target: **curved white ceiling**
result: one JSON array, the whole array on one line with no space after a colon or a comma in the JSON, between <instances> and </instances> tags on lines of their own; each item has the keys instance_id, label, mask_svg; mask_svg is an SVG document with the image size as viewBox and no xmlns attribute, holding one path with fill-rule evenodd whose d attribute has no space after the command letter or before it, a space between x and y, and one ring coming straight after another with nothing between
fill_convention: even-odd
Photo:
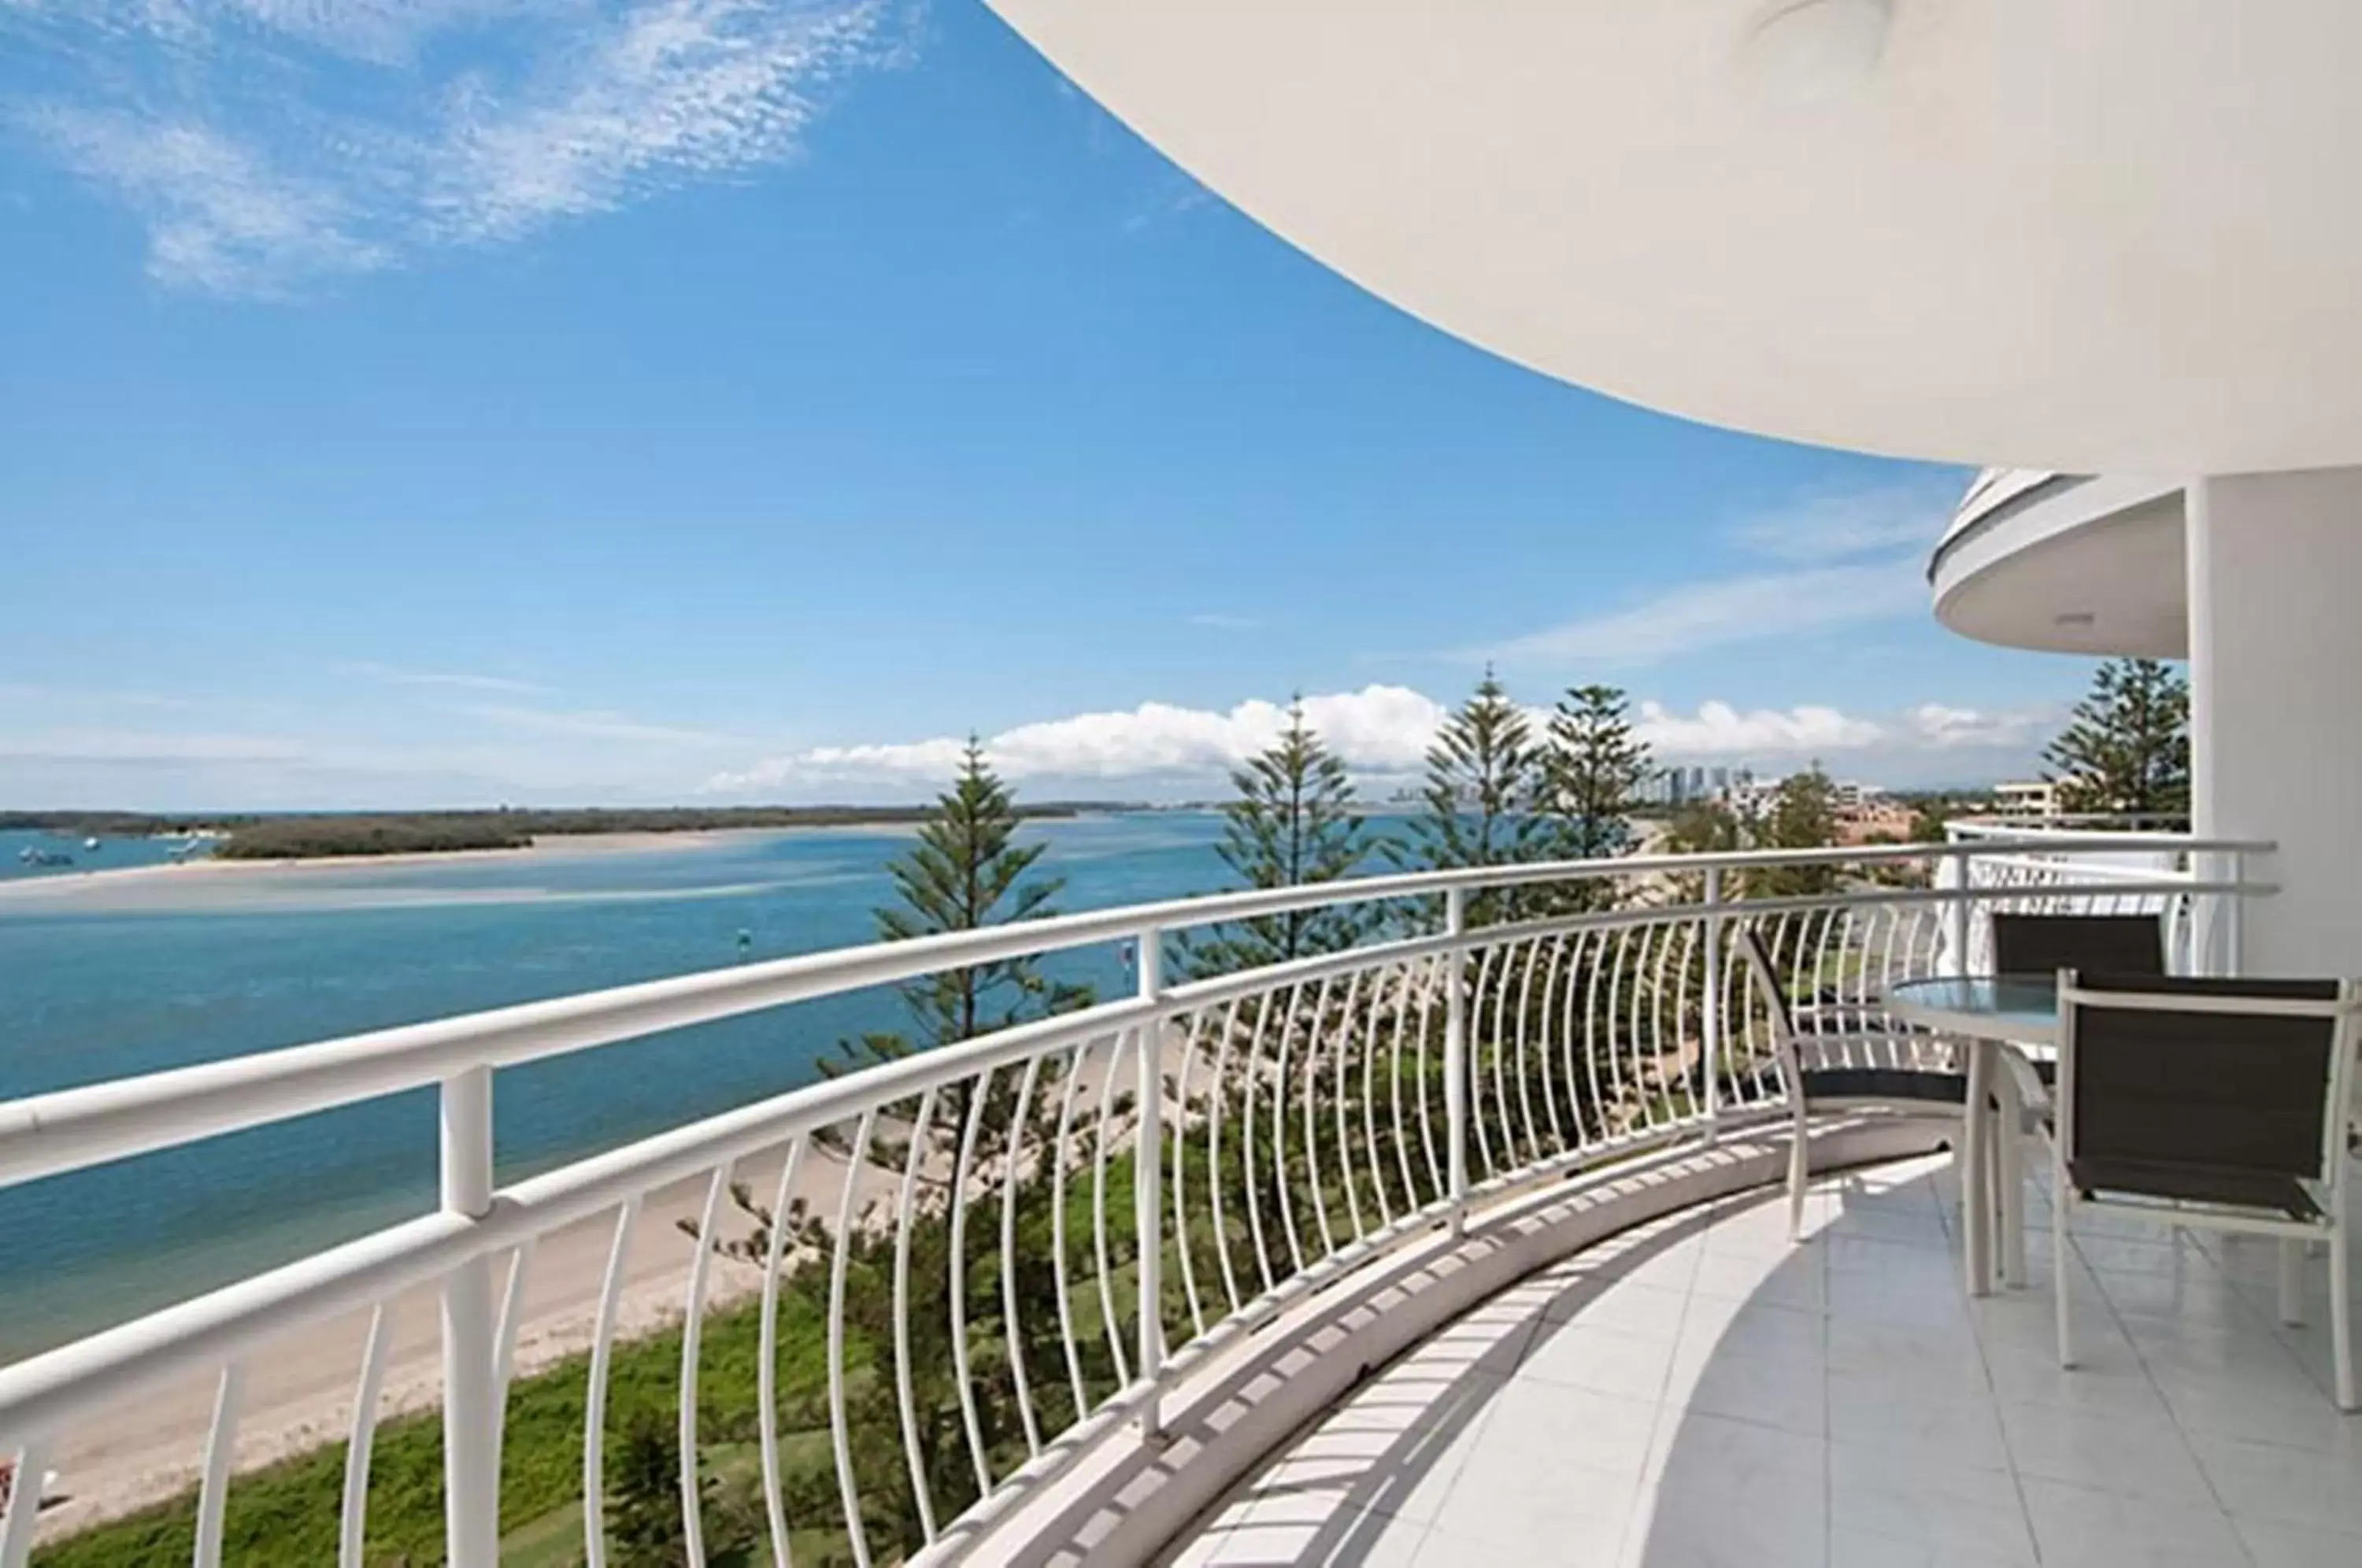
<instances>
[{"instance_id":1,"label":"curved white ceiling","mask_svg":"<svg viewBox=\"0 0 2362 1568\"><path fill-rule=\"evenodd\" d=\"M2228 471L2362 461L2362 214L2352 174L2362 138L2362 6L2338 0L1895 0L1882 53L1861 77L1842 71L1853 35L1767 51L1746 42L1779 0L990 0L1057 67L1199 180L1290 242L1418 317L1545 373L1690 417L1781 436L1911 457L2097 471Z\"/></svg>"}]
</instances>

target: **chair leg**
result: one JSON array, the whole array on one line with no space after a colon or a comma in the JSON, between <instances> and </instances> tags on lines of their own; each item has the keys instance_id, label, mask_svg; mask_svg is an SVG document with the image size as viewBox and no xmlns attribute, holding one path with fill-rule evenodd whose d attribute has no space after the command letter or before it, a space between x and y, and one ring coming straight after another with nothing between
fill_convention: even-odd
<instances>
[{"instance_id":1,"label":"chair leg","mask_svg":"<svg viewBox=\"0 0 2362 1568\"><path fill-rule=\"evenodd\" d=\"M2332 1231L2328 1254L2330 1274L2333 1352L2336 1404L2341 1410L2350 1412L2356 1408L2352 1334L2349 1264L2344 1222L2340 1222Z\"/></svg>"},{"instance_id":2,"label":"chair leg","mask_svg":"<svg viewBox=\"0 0 2362 1568\"><path fill-rule=\"evenodd\" d=\"M1800 1240L1809 1178L1809 1163L1806 1116L1800 1110L1793 1125L1788 1173L1789 1237L1792 1243Z\"/></svg>"},{"instance_id":3,"label":"chair leg","mask_svg":"<svg viewBox=\"0 0 2362 1568\"><path fill-rule=\"evenodd\" d=\"M2052 1227L2054 1306L2059 1364L2068 1369L2075 1365L2071 1318L2071 1257L2070 1228L2073 1197L2062 1162L2054 1159Z\"/></svg>"},{"instance_id":4,"label":"chair leg","mask_svg":"<svg viewBox=\"0 0 2362 1568\"><path fill-rule=\"evenodd\" d=\"M2304 1321L2302 1297L2302 1275L2307 1248L2305 1242L2295 1238L2283 1238L2279 1242L2278 1305L2279 1320L2288 1326L2301 1326Z\"/></svg>"},{"instance_id":5,"label":"chair leg","mask_svg":"<svg viewBox=\"0 0 2362 1568\"><path fill-rule=\"evenodd\" d=\"M2026 1282L2023 1106L2013 1077L2005 1072L2002 1076L2001 1110L2002 1123L1997 1149L1998 1222L2001 1232L2001 1277L2005 1287L2023 1287Z\"/></svg>"}]
</instances>

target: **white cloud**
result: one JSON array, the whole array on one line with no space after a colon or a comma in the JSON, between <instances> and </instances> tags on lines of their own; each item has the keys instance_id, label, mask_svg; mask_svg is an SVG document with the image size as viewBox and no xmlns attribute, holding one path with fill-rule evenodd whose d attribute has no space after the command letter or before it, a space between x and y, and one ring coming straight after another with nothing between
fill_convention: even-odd
<instances>
[{"instance_id":1,"label":"white cloud","mask_svg":"<svg viewBox=\"0 0 2362 1568\"><path fill-rule=\"evenodd\" d=\"M1231 613L1209 612L1192 614L1187 617L1187 623L1193 626L1212 629L1235 630L1253 629L1260 624L1252 618Z\"/></svg>"},{"instance_id":2,"label":"white cloud","mask_svg":"<svg viewBox=\"0 0 2362 1568\"><path fill-rule=\"evenodd\" d=\"M2043 712L1999 714L1928 702L1891 716L1872 717L1816 704L1745 711L1711 700L1686 714L1645 699L1635 705L1635 730L1662 761L1726 760L1777 768L1817 757L1859 771L1899 779L1943 766L2016 765L2047 722ZM1151 793L1218 790L1227 770L1269 745L1285 725L1285 705L1257 699L1220 711L1151 702L1129 711L1090 713L1017 726L984 740L989 760L1012 783L1087 792L1117 784ZM959 766L964 741L948 736L916 741L822 746L772 757L713 776L704 787L710 794L784 796L872 791L907 798L940 788ZM1303 699L1310 727L1365 781L1388 785L1416 773L1447 711L1441 702L1408 688L1376 685ZM1538 729L1548 715L1533 712Z\"/></svg>"},{"instance_id":3,"label":"white cloud","mask_svg":"<svg viewBox=\"0 0 2362 1568\"><path fill-rule=\"evenodd\" d=\"M897 0L96 0L76 6L0 0L0 97L15 100L14 127L128 206L149 225L150 272L167 283L226 293L280 293L317 277L393 265L428 246L512 240L557 219L610 211L641 195L789 159L831 92L854 71L897 57Z\"/></svg>"},{"instance_id":4,"label":"white cloud","mask_svg":"<svg viewBox=\"0 0 2362 1568\"><path fill-rule=\"evenodd\" d=\"M1578 664L1639 666L1718 646L1924 611L1926 591L1915 558L1904 558L1758 574L1683 585L1623 610L1568 622L1474 652L1507 668L1560 668Z\"/></svg>"},{"instance_id":5,"label":"white cloud","mask_svg":"<svg viewBox=\"0 0 2362 1568\"><path fill-rule=\"evenodd\" d=\"M1702 758L1787 758L1828 756L1871 749L1893 739L1887 726L1825 706L1804 705L1783 710L1760 709L1743 712L1726 702L1707 701L1689 716L1673 713L1656 701L1639 702L1634 730L1661 758L1685 760Z\"/></svg>"},{"instance_id":6,"label":"white cloud","mask_svg":"<svg viewBox=\"0 0 2362 1568\"><path fill-rule=\"evenodd\" d=\"M546 690L539 683L514 678L467 672L421 670L386 665L373 661L351 661L336 666L337 673L359 677L389 685L410 687L444 688L520 694L532 693Z\"/></svg>"},{"instance_id":7,"label":"white cloud","mask_svg":"<svg viewBox=\"0 0 2362 1568\"><path fill-rule=\"evenodd\" d=\"M1148 701L1130 711L1097 712L1021 725L987 738L984 747L996 768L1014 781L1047 778L1088 781L1128 779L1211 780L1271 744L1286 725L1286 704L1253 699L1222 712ZM1373 685L1359 691L1305 697L1308 722L1352 767L1367 772L1404 771L1416 767L1445 711L1432 700L1407 688ZM910 743L817 747L714 776L707 790L725 793L824 783L940 783L957 767L963 742L948 737Z\"/></svg>"},{"instance_id":8,"label":"white cloud","mask_svg":"<svg viewBox=\"0 0 2362 1568\"><path fill-rule=\"evenodd\" d=\"M1902 716L1903 726L1919 742L1937 749L1988 747L2030 747L2046 739L2058 726L2064 709L2055 705L1992 712L1927 701L1907 710Z\"/></svg>"},{"instance_id":9,"label":"white cloud","mask_svg":"<svg viewBox=\"0 0 2362 1568\"><path fill-rule=\"evenodd\" d=\"M490 702L463 704L447 710L453 713L505 727L588 739L641 745L681 746L708 746L744 744L738 738L717 733L643 722L610 710L570 711L540 709L519 705Z\"/></svg>"}]
</instances>

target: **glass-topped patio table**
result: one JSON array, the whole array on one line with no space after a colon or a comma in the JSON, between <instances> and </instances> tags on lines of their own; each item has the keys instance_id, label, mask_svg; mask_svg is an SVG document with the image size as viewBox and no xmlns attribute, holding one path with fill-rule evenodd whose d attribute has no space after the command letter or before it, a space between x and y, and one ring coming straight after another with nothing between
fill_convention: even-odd
<instances>
[{"instance_id":1,"label":"glass-topped patio table","mask_svg":"<svg viewBox=\"0 0 2362 1568\"><path fill-rule=\"evenodd\" d=\"M2055 1046L2058 1039L2057 986L2055 976L2018 976L1927 977L1898 983L1887 990L1883 1005L1893 1016L1941 1031L1989 1041Z\"/></svg>"},{"instance_id":2,"label":"glass-topped patio table","mask_svg":"<svg viewBox=\"0 0 2362 1568\"><path fill-rule=\"evenodd\" d=\"M2023 1116L2019 1079L2001 1060L2004 1050L2034 1047L2046 1057L2056 1048L2059 1037L2055 976L1933 976L1897 983L1887 989L1882 1005L1894 1018L1965 1040L1968 1050L1967 1114L1960 1154L1963 1260L1970 1295L1982 1296L1991 1292L1997 1264L2004 1283L2020 1284L2025 1278L2021 1174L2015 1165L2015 1138L2005 1139L1996 1152L1994 1132ZM1996 1208L2003 1238L1998 1258L1991 1236Z\"/></svg>"}]
</instances>

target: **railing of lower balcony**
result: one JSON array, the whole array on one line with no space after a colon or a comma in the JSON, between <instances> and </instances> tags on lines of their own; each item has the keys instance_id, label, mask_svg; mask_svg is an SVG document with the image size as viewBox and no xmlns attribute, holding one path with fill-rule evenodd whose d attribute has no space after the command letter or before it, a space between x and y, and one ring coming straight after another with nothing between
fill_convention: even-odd
<instances>
[{"instance_id":1,"label":"railing of lower balcony","mask_svg":"<svg viewBox=\"0 0 2362 1568\"><path fill-rule=\"evenodd\" d=\"M512 1374L536 1243L580 1221L613 1223L580 1405L580 1561L629 1561L610 1540L609 1409L626 1274L648 1195L686 1178L701 1182L698 1250L681 1293L675 1418L682 1557L706 1562L717 1434L747 1451L760 1557L785 1566L799 1543L864 1564L945 1555L952 1524L1019 1483L1041 1482L1093 1443L1153 1440L1162 1395L1194 1364L1355 1267L1496 1196L1731 1126L1782 1101L1772 1042L1731 953L1738 930L1756 929L1796 994L1869 1012L1894 979L1974 966L1984 910L2146 901L2173 922L2182 967L2223 966L2247 855L2268 846L2151 836L2129 867L2122 835L2049 835L1896 847L1650 857L1418 874L1181 900L780 960L407 1027L0 1104L0 1181L15 1183L431 1083L441 1096L441 1209L0 1370L0 1450L29 1478L70 1452L75 1428L194 1372L216 1378L213 1419L193 1477L193 1562L221 1560L247 1375L283 1337L342 1313L372 1311L345 1451L337 1561L369 1562L372 1453L390 1351L388 1304L409 1287L439 1289L445 1552L462 1568L497 1560ZM505 1187L494 1184L491 1104L496 1068L837 993L1113 942L1137 954L1135 994L801 1088ZM1194 928L1344 905L1391 911L1385 939L1210 978L1166 982L1172 939ZM720 1355L756 1360L753 1409L717 1409L700 1381ZM42 1529L31 1484L0 1523L0 1568L26 1563ZM761 1272L752 1306L712 1310L716 1253Z\"/></svg>"}]
</instances>

